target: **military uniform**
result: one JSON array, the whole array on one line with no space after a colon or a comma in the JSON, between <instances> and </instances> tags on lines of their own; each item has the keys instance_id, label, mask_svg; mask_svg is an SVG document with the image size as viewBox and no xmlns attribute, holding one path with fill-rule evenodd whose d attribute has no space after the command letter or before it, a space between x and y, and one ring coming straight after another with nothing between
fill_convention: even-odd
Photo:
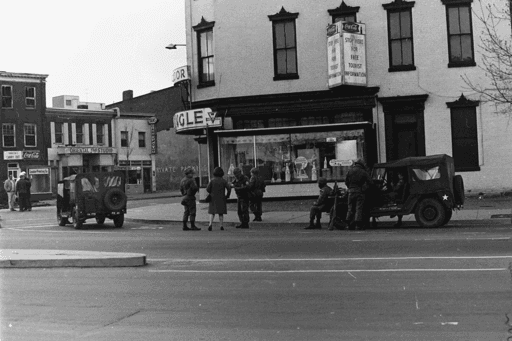
<instances>
[{"instance_id":1,"label":"military uniform","mask_svg":"<svg viewBox=\"0 0 512 341\"><path fill-rule=\"evenodd\" d=\"M250 204L250 208L255 217L253 221L262 221L261 216L262 218L262 204L263 194L265 190L265 184L263 179L259 176L259 172L256 167L251 170L252 175L249 181L249 189L251 193ZM256 170L254 173L255 168Z\"/></svg>"},{"instance_id":2,"label":"military uniform","mask_svg":"<svg viewBox=\"0 0 512 341\"><path fill-rule=\"evenodd\" d=\"M237 211L238 215L241 225L235 226L238 228L249 228L249 219L250 221L249 212L249 180L246 176L242 174L240 168L235 168L234 172L235 176L235 179L232 184L234 189L237 196Z\"/></svg>"},{"instance_id":3,"label":"military uniform","mask_svg":"<svg viewBox=\"0 0 512 341\"><path fill-rule=\"evenodd\" d=\"M193 174L193 170L188 168L185 172L185 177L181 181L180 186L180 190L183 196L181 203L184 207L183 222L183 230L199 230L201 229L195 226L196 211L196 199L195 195L198 191L198 187L194 178L188 177L188 174ZM187 222L190 218L191 228L188 229Z\"/></svg>"},{"instance_id":4,"label":"military uniform","mask_svg":"<svg viewBox=\"0 0 512 341\"><path fill-rule=\"evenodd\" d=\"M327 184L327 180L324 178L319 178L318 182L320 189L320 191L318 199L310 209L310 224L305 229L321 229L321 225L320 221L322 212L328 212L331 208L330 202L328 197L332 195L332 189ZM314 222L316 217L316 224Z\"/></svg>"},{"instance_id":5,"label":"military uniform","mask_svg":"<svg viewBox=\"0 0 512 341\"><path fill-rule=\"evenodd\" d=\"M352 229L356 227L360 229L364 228L363 217L365 198L365 192L371 181L370 177L364 166L364 164L361 160L357 160L350 170L348 171L345 182L348 190L348 203L347 220L350 224L350 228Z\"/></svg>"}]
</instances>

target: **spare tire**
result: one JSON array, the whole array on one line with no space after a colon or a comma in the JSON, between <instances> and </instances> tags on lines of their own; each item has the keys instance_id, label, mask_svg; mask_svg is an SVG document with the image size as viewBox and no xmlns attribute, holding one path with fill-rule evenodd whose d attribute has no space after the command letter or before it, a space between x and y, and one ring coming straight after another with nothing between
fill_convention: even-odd
<instances>
[{"instance_id":1,"label":"spare tire","mask_svg":"<svg viewBox=\"0 0 512 341\"><path fill-rule=\"evenodd\" d=\"M118 211L125 207L127 200L126 194L120 189L118 188L112 188L108 190L107 190L104 196L103 202L107 210L114 211Z\"/></svg>"},{"instance_id":2,"label":"spare tire","mask_svg":"<svg viewBox=\"0 0 512 341\"><path fill-rule=\"evenodd\" d=\"M456 205L463 205L465 200L464 186L463 179L461 175L455 175L453 179L454 200Z\"/></svg>"}]
</instances>

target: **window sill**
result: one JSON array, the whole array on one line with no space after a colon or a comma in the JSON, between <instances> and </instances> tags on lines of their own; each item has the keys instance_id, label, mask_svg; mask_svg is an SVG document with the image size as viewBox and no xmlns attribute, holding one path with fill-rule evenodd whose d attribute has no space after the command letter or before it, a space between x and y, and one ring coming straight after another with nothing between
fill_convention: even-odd
<instances>
[{"instance_id":1,"label":"window sill","mask_svg":"<svg viewBox=\"0 0 512 341\"><path fill-rule=\"evenodd\" d=\"M199 83L197 86L198 89L203 88L215 86L215 81L209 81L207 82Z\"/></svg>"},{"instance_id":2,"label":"window sill","mask_svg":"<svg viewBox=\"0 0 512 341\"><path fill-rule=\"evenodd\" d=\"M482 170L480 168L480 166L469 166L467 167L463 167L455 168L455 172L465 172L478 171Z\"/></svg>"},{"instance_id":3,"label":"window sill","mask_svg":"<svg viewBox=\"0 0 512 341\"><path fill-rule=\"evenodd\" d=\"M3 148L16 148L16 146L5 146L4 144Z\"/></svg>"},{"instance_id":4,"label":"window sill","mask_svg":"<svg viewBox=\"0 0 512 341\"><path fill-rule=\"evenodd\" d=\"M476 64L474 61L465 61L463 62L451 62L448 64L448 68L469 67L473 67L477 65Z\"/></svg>"},{"instance_id":5,"label":"window sill","mask_svg":"<svg viewBox=\"0 0 512 341\"><path fill-rule=\"evenodd\" d=\"M299 75L297 74L282 74L280 75L275 75L273 79L275 81L286 80L290 80L299 79Z\"/></svg>"},{"instance_id":6,"label":"window sill","mask_svg":"<svg viewBox=\"0 0 512 341\"><path fill-rule=\"evenodd\" d=\"M403 65L399 66L392 66L388 68L388 72L397 72L408 71L412 71L416 70L416 67L413 65Z\"/></svg>"}]
</instances>

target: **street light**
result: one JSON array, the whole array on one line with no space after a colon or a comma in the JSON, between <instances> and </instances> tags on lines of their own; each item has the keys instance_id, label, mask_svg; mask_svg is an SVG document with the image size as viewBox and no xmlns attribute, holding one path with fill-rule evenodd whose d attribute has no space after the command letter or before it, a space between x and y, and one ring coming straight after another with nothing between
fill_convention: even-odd
<instances>
[{"instance_id":1,"label":"street light","mask_svg":"<svg viewBox=\"0 0 512 341\"><path fill-rule=\"evenodd\" d=\"M169 49L171 50L174 49L177 49L177 46L186 46L186 44L170 44L164 48Z\"/></svg>"}]
</instances>

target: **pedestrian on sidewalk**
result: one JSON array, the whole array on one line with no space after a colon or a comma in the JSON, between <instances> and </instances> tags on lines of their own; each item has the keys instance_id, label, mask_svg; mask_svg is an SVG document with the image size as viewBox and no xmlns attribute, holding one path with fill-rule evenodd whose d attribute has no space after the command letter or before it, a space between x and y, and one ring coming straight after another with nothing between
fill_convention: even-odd
<instances>
[{"instance_id":1,"label":"pedestrian on sidewalk","mask_svg":"<svg viewBox=\"0 0 512 341\"><path fill-rule=\"evenodd\" d=\"M219 215L220 226L220 230L224 230L223 223L223 215L227 213L227 200L231 193L231 187L229 183L223 178L224 172L221 167L216 167L213 172L213 179L209 182L206 191L210 194L211 198L208 209L209 217L209 224L208 231L212 231L212 227L215 214Z\"/></svg>"},{"instance_id":2,"label":"pedestrian on sidewalk","mask_svg":"<svg viewBox=\"0 0 512 341\"><path fill-rule=\"evenodd\" d=\"M317 200L313 204L313 205L310 209L310 224L304 229L321 229L321 225L320 221L322 212L329 212L331 208L329 201L329 197L332 193L332 189L327 184L327 178L320 177L317 182L318 182L318 186L320 190L319 196ZM314 222L316 217L316 223Z\"/></svg>"},{"instance_id":3,"label":"pedestrian on sidewalk","mask_svg":"<svg viewBox=\"0 0 512 341\"><path fill-rule=\"evenodd\" d=\"M259 169L255 167L251 169L251 177L249 181L250 205L250 209L252 213L253 213L255 217L253 221L262 221L262 201L265 190L265 182L259 174Z\"/></svg>"},{"instance_id":4,"label":"pedestrian on sidewalk","mask_svg":"<svg viewBox=\"0 0 512 341\"><path fill-rule=\"evenodd\" d=\"M184 172L185 177L181 181L180 186L180 190L183 197L181 203L184 207L183 222L183 231L196 230L202 230L195 225L196 211L196 199L195 195L199 189L196 182L194 178L195 172L192 167L187 167ZM191 227L189 228L186 224L190 218Z\"/></svg>"},{"instance_id":5,"label":"pedestrian on sidewalk","mask_svg":"<svg viewBox=\"0 0 512 341\"><path fill-rule=\"evenodd\" d=\"M26 175L25 171L20 173L20 178L16 183L16 195L18 196L19 202L20 212L26 210L31 211L30 195L30 191L31 183L27 178L26 180Z\"/></svg>"},{"instance_id":6,"label":"pedestrian on sidewalk","mask_svg":"<svg viewBox=\"0 0 512 341\"><path fill-rule=\"evenodd\" d=\"M8 197L8 204L10 211L16 211L14 207L16 195L15 196L16 189L15 182L13 179L12 175L9 175L8 179L4 182L4 188L7 193Z\"/></svg>"},{"instance_id":7,"label":"pedestrian on sidewalk","mask_svg":"<svg viewBox=\"0 0 512 341\"><path fill-rule=\"evenodd\" d=\"M235 227L240 228L248 229L250 217L249 216L249 179L244 175L239 167L236 167L233 171L235 178L232 184L233 187L237 196L237 211L239 219L241 224Z\"/></svg>"}]
</instances>

